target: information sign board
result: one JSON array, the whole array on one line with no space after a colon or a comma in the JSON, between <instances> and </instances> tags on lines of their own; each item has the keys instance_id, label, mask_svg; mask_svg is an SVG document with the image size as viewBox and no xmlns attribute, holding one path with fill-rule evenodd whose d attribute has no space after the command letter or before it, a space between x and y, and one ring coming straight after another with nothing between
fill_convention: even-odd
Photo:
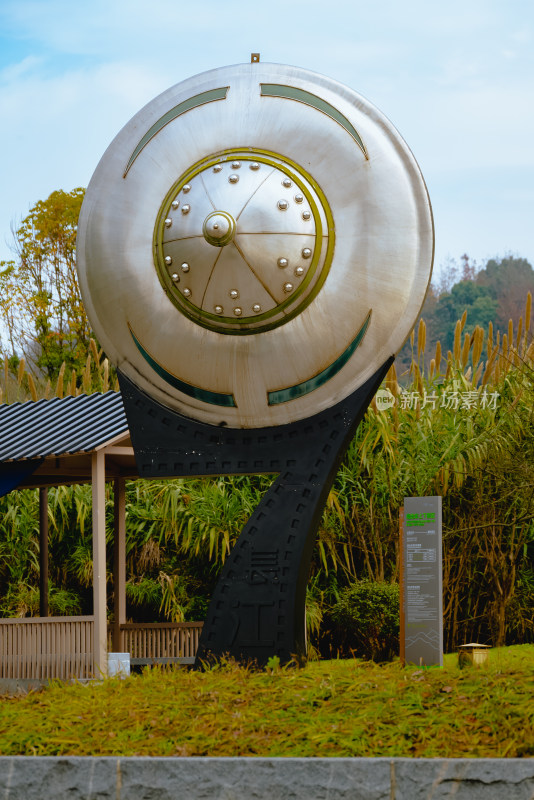
<instances>
[{"instance_id":1,"label":"information sign board","mask_svg":"<svg viewBox=\"0 0 534 800\"><path fill-rule=\"evenodd\" d=\"M433 497L405 498L402 532L402 562L403 574L401 584L403 588L401 601L404 613L404 623L402 633L405 641L401 645L405 663L429 666L434 665L443 666L443 611L442 588L442 509L441 496Z\"/></svg>"}]
</instances>

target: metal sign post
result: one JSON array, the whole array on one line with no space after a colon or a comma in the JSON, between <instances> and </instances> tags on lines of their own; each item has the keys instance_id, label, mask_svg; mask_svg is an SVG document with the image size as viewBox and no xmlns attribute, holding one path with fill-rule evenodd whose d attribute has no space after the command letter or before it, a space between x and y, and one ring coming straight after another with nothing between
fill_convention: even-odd
<instances>
[{"instance_id":1,"label":"metal sign post","mask_svg":"<svg viewBox=\"0 0 534 800\"><path fill-rule=\"evenodd\" d=\"M404 621L401 637L401 658L406 663L428 666L443 666L443 619L442 596L442 506L441 497L405 498L403 524L401 528L401 586L403 590L401 594L401 617Z\"/></svg>"}]
</instances>

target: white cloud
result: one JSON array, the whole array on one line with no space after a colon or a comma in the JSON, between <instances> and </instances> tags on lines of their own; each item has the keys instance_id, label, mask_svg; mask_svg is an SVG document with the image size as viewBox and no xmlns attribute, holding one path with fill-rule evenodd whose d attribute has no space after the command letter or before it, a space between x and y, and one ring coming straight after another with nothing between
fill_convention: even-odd
<instances>
[{"instance_id":1,"label":"white cloud","mask_svg":"<svg viewBox=\"0 0 534 800\"><path fill-rule=\"evenodd\" d=\"M27 75L35 74L43 63L43 59L35 56L28 56L19 61L9 65L0 70L0 85L4 85L9 86L25 79Z\"/></svg>"}]
</instances>

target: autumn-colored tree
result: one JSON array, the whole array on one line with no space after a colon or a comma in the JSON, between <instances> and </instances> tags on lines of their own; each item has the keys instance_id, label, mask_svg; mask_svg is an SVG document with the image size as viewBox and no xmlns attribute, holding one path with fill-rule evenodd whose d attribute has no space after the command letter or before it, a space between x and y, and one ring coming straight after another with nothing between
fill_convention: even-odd
<instances>
[{"instance_id":1,"label":"autumn-colored tree","mask_svg":"<svg viewBox=\"0 0 534 800\"><path fill-rule=\"evenodd\" d=\"M16 256L14 260L0 263L0 313L2 317L2 351L16 364L22 357L39 372L52 379L56 378L64 361L68 370L82 371L86 362L92 333L82 301L76 273L76 241L77 223L84 192L81 187L69 192L55 191L44 201L37 202L14 234L14 249Z\"/></svg>"},{"instance_id":2,"label":"autumn-colored tree","mask_svg":"<svg viewBox=\"0 0 534 800\"><path fill-rule=\"evenodd\" d=\"M534 271L531 265L526 259L509 256L501 259L492 259L487 262L485 268L476 275L476 282L479 286L484 287L497 302L497 312L493 321L495 326L501 330L506 331L510 319L516 320L522 312L525 296L529 290L534 295Z\"/></svg>"}]
</instances>

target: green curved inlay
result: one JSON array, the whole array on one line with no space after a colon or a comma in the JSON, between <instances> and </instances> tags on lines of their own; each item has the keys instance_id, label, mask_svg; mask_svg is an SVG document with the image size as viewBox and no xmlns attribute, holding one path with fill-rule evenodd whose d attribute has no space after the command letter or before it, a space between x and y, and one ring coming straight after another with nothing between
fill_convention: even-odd
<instances>
[{"instance_id":1,"label":"green curved inlay","mask_svg":"<svg viewBox=\"0 0 534 800\"><path fill-rule=\"evenodd\" d=\"M210 404L227 407L237 407L233 394L227 394L214 392L196 387L181 380L169 372L150 355L145 349L135 335L130 325L128 325L132 337L136 346L143 357L159 376L174 388L189 396Z\"/></svg>"},{"instance_id":2,"label":"green curved inlay","mask_svg":"<svg viewBox=\"0 0 534 800\"><path fill-rule=\"evenodd\" d=\"M367 159L368 155L366 149L360 136L348 119L336 108L321 98L307 91L294 87L275 84L260 84L262 96L280 97L295 100L311 106L325 114L340 124L354 139Z\"/></svg>"},{"instance_id":3,"label":"green curved inlay","mask_svg":"<svg viewBox=\"0 0 534 800\"><path fill-rule=\"evenodd\" d=\"M142 150L148 143L162 128L182 114L199 106L214 101L226 99L227 94L229 87L223 87L214 89L189 98L168 111L153 125L141 139L134 150L127 164L123 177L125 178L130 168L137 157Z\"/></svg>"},{"instance_id":4,"label":"green curved inlay","mask_svg":"<svg viewBox=\"0 0 534 800\"><path fill-rule=\"evenodd\" d=\"M311 392L325 383L337 374L349 360L361 342L365 334L369 324L371 316L371 310L370 310L362 326L354 339L340 356L330 365L322 371L313 377L299 384L284 389L268 392L268 405L275 405L295 399Z\"/></svg>"}]
</instances>

